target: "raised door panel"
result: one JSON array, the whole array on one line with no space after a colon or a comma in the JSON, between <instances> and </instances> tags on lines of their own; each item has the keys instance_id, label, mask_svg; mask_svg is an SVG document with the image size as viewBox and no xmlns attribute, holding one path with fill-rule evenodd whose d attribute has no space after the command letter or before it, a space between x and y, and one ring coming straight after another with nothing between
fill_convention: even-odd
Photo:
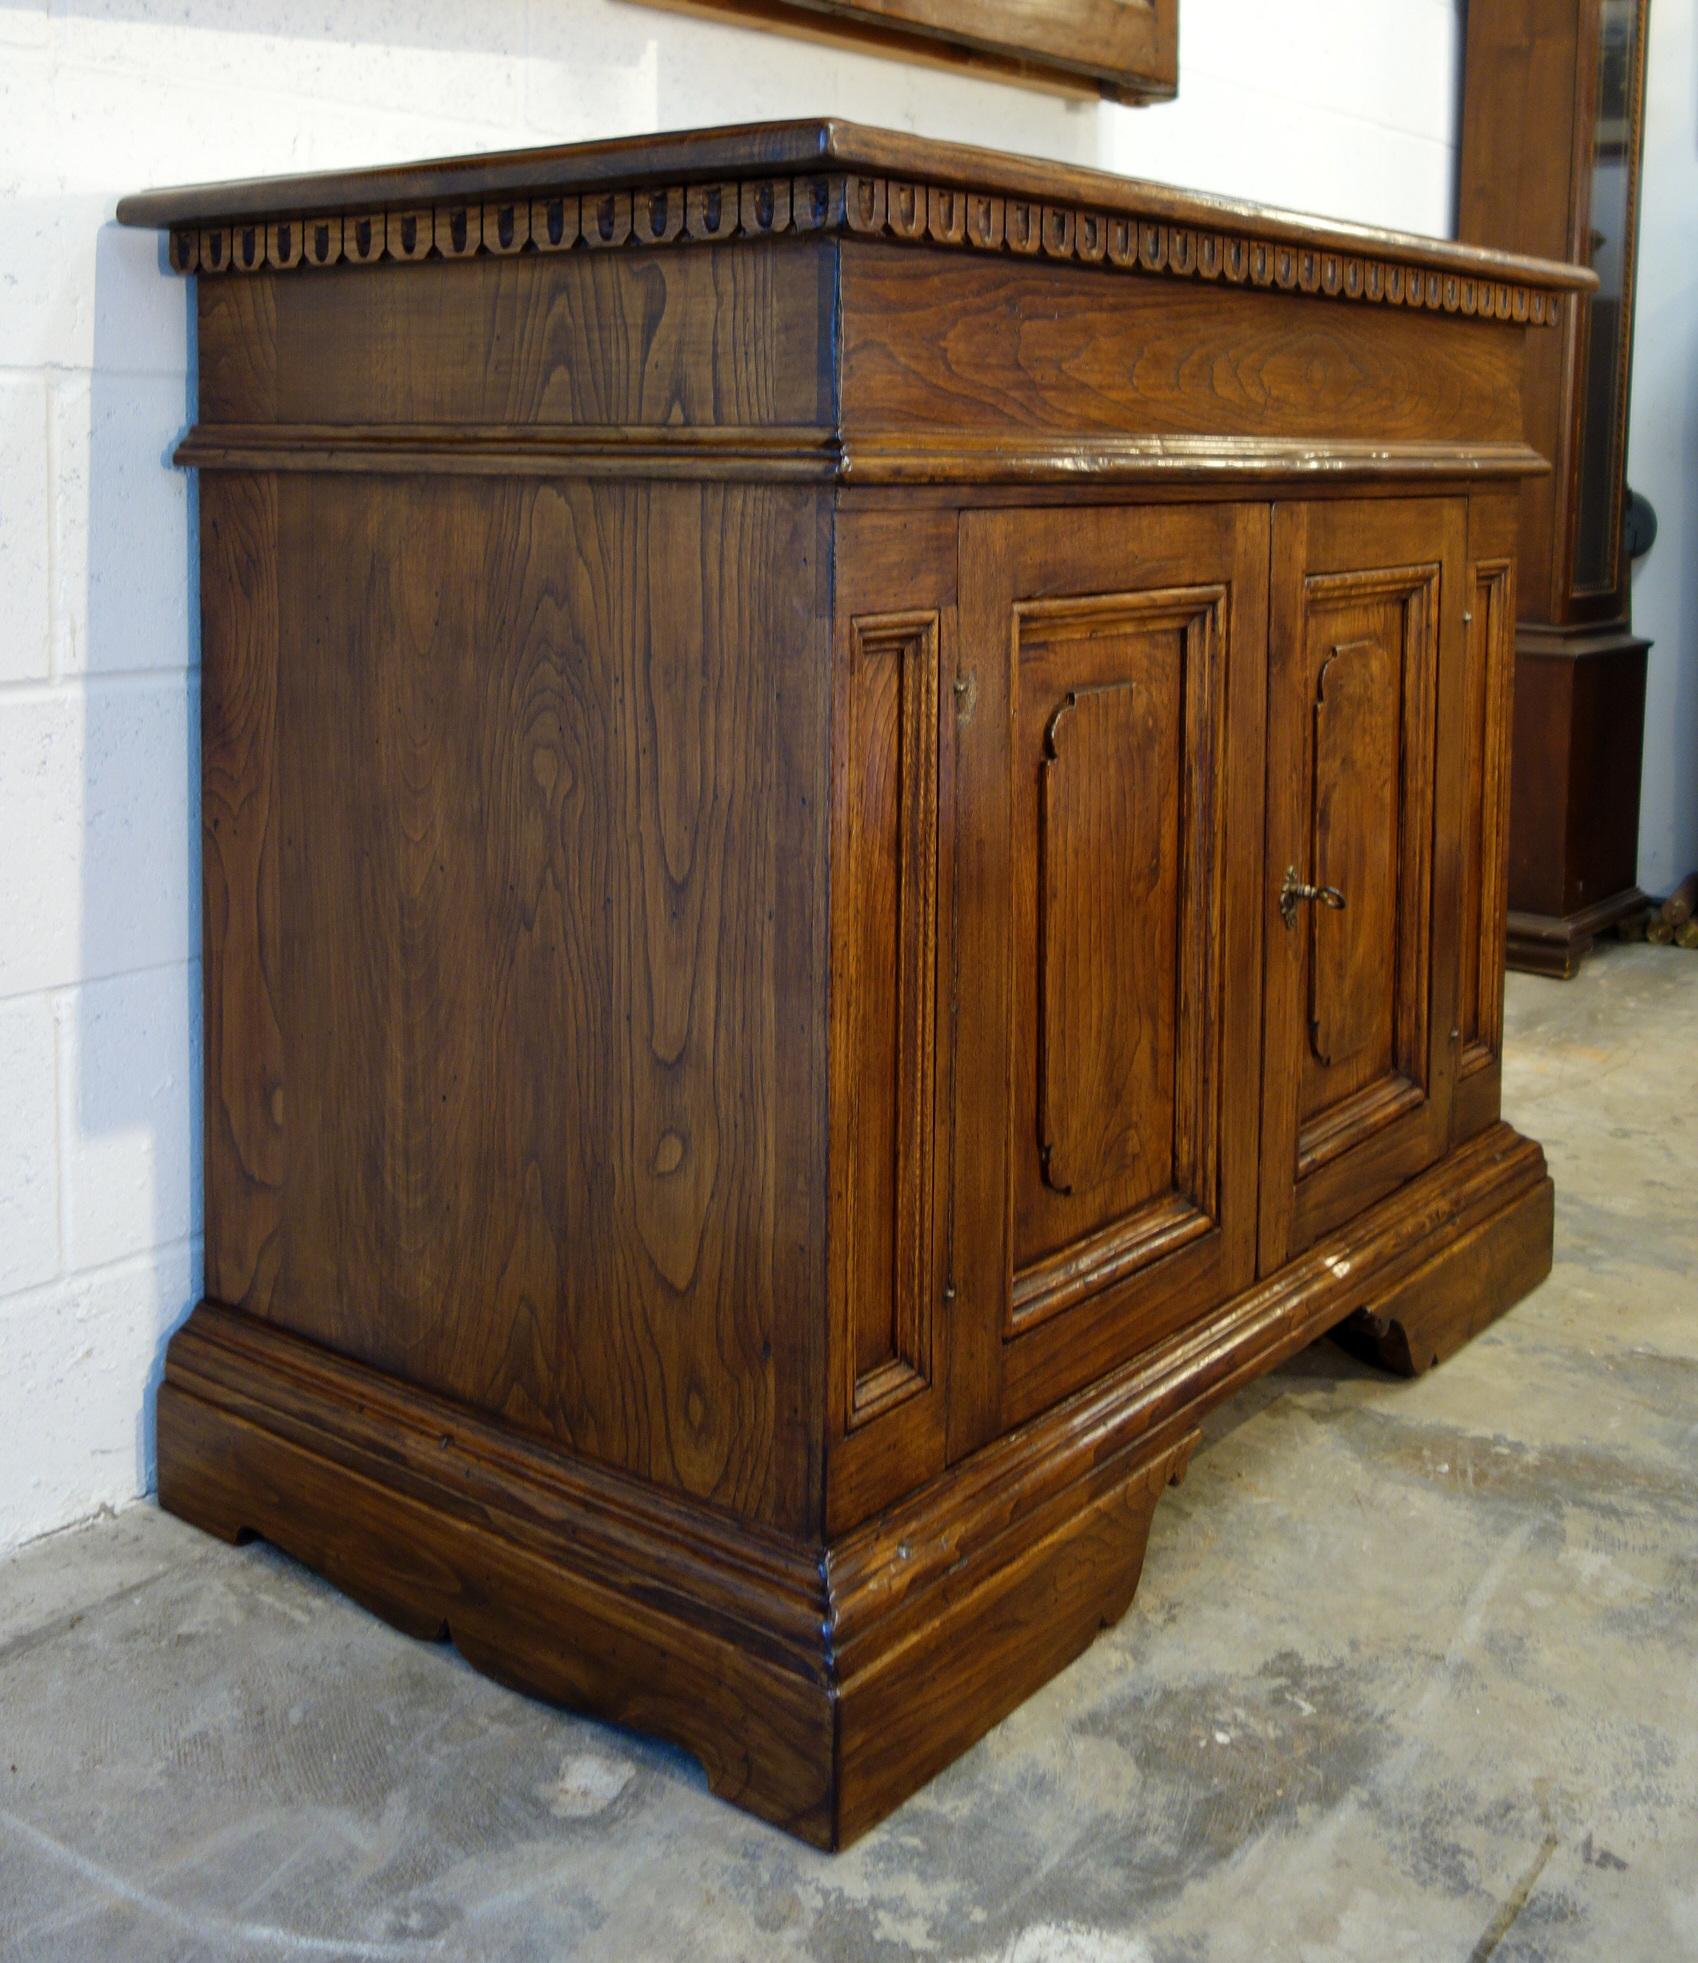
<instances>
[{"instance_id":1,"label":"raised door panel","mask_svg":"<svg viewBox=\"0 0 1698 1963\"><path fill-rule=\"evenodd\" d=\"M1219 831L1225 587L1199 585L1076 600L1034 601L1017 606L1017 787L1013 815L1013 947L1032 956L1015 964L1014 1135L1036 1145L1014 1154L1014 1259L1009 1329L1065 1307L1109 1277L1128 1278L1215 1222L1218 1110L1209 1097L1207 991L1209 909L1223 869Z\"/></svg>"},{"instance_id":2,"label":"raised door panel","mask_svg":"<svg viewBox=\"0 0 1698 1963\"><path fill-rule=\"evenodd\" d=\"M1459 936L1458 1057L1452 1137L1459 1140L1475 1133L1499 1117L1508 873L1508 814L1514 674L1516 504L1512 495L1488 492L1470 500L1465 664L1462 682L1464 752Z\"/></svg>"},{"instance_id":3,"label":"raised door panel","mask_svg":"<svg viewBox=\"0 0 1698 1963\"><path fill-rule=\"evenodd\" d=\"M1250 1277L1254 1260L1254 1104L1225 1096L1236 1071L1255 1067L1255 993L1230 986L1253 944L1255 833L1259 817L1261 659L1265 617L1266 513L1259 507L969 514L962 524L956 778L959 873L954 1345L950 1429L952 1452L1023 1416L1198 1314Z\"/></svg>"},{"instance_id":4,"label":"raised door panel","mask_svg":"<svg viewBox=\"0 0 1698 1963\"><path fill-rule=\"evenodd\" d=\"M1455 931L1435 939L1435 920L1450 921L1457 888L1456 771L1463 751L1455 716L1441 717L1461 647L1464 506L1454 499L1280 506L1275 512L1268 690L1267 1007L1264 1100L1266 1162L1261 1211L1262 1266L1266 1272L1436 1158L1448 1140L1455 988Z\"/></svg>"},{"instance_id":5,"label":"raised door panel","mask_svg":"<svg viewBox=\"0 0 1698 1963\"><path fill-rule=\"evenodd\" d=\"M948 1165L947 1105L940 1088L948 1058L937 1033L948 1006L949 974L938 958L953 887L948 822L951 750L940 738L944 671L954 647L955 516L873 512L840 519L834 626L831 1043L831 1342L827 1515L832 1532L854 1525L943 1467L947 1342L943 1210L938 1202Z\"/></svg>"},{"instance_id":6,"label":"raised door panel","mask_svg":"<svg viewBox=\"0 0 1698 1963\"><path fill-rule=\"evenodd\" d=\"M846 1422L851 1429L924 1387L933 1376L929 1239L935 943L938 614L922 612L854 618L843 694L853 772L845 788L847 824L842 872L846 921L841 964L842 1012L857 1066L844 1090L851 1104L846 1170L857 1228L844 1247L851 1336Z\"/></svg>"}]
</instances>

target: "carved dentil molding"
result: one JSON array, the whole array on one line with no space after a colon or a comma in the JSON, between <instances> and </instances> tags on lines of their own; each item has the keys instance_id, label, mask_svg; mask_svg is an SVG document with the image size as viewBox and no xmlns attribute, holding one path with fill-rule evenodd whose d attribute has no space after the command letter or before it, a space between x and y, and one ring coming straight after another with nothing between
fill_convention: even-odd
<instances>
[{"instance_id":1,"label":"carved dentil molding","mask_svg":"<svg viewBox=\"0 0 1698 1963\"><path fill-rule=\"evenodd\" d=\"M1558 296L1527 284L1476 278L1383 256L1131 215L860 173L817 174L451 203L357 214L307 214L170 232L168 262L178 274L218 274L470 257L729 242L733 239L838 234L1077 263L1109 270L1279 289L1332 298L1543 325L1555 320Z\"/></svg>"}]
</instances>

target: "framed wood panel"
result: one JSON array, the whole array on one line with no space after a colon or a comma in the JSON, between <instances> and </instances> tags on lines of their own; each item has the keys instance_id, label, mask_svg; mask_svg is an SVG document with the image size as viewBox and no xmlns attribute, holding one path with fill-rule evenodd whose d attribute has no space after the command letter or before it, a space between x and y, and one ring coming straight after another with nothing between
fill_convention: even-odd
<instances>
[{"instance_id":1,"label":"framed wood panel","mask_svg":"<svg viewBox=\"0 0 1698 1963\"><path fill-rule=\"evenodd\" d=\"M1001 79L1133 103L1172 98L1177 92L1177 0L647 0L670 10L729 19L908 59L976 69Z\"/></svg>"},{"instance_id":2,"label":"framed wood panel","mask_svg":"<svg viewBox=\"0 0 1698 1963\"><path fill-rule=\"evenodd\" d=\"M969 513L961 521L956 749L954 1321L949 1420L952 1457L1196 1319L1249 1280L1255 1265L1256 1103L1230 1091L1258 1078L1259 1002L1235 981L1256 971L1268 528L1265 505Z\"/></svg>"},{"instance_id":3,"label":"framed wood panel","mask_svg":"<svg viewBox=\"0 0 1698 1963\"><path fill-rule=\"evenodd\" d=\"M1461 709L1458 664L1466 661L1464 586L1467 506L1459 499L1280 505L1274 515L1268 670L1266 884L1267 977L1260 1264L1266 1274L1437 1158L1448 1143L1456 986L1453 930L1435 952L1433 920L1452 921L1460 869L1449 822L1443 863L1435 857L1435 814L1460 808Z\"/></svg>"}]
</instances>

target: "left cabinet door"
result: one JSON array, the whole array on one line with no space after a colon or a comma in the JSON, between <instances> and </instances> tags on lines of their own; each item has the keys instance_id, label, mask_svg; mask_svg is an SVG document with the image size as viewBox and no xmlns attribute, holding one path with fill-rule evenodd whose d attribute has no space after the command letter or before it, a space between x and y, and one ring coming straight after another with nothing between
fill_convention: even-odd
<instances>
[{"instance_id":1,"label":"left cabinet door","mask_svg":"<svg viewBox=\"0 0 1698 1963\"><path fill-rule=\"evenodd\" d=\"M1195 505L969 512L960 528L959 672L955 680L956 905L950 1456L957 1456L1201 1315L1254 1277L1256 1202L1259 882L1268 526L1265 506Z\"/></svg>"}]
</instances>

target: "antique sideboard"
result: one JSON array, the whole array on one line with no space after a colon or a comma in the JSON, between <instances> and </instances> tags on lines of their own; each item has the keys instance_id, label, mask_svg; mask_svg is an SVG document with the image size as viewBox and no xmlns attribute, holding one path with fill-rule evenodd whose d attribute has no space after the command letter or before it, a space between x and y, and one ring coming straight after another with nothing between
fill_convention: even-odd
<instances>
[{"instance_id":1,"label":"antique sideboard","mask_svg":"<svg viewBox=\"0 0 1698 1963\"><path fill-rule=\"evenodd\" d=\"M414 1635L445 1635L496 1678L683 1743L721 1794L824 1846L846 1844L973 1741L1129 1606L1156 1500L1183 1473L1205 1410L1326 1331L1404 1372L1437 1362L1547 1273L1553 1197L1540 1149L1499 1119L1516 486L1545 465L1524 441L1523 356L1590 274L832 122L799 122L144 195L120 205L196 283L198 415L176 456L198 470L203 681L206 1299L171 1343L157 1417L162 1503L219 1535L263 1534Z\"/></svg>"}]
</instances>

